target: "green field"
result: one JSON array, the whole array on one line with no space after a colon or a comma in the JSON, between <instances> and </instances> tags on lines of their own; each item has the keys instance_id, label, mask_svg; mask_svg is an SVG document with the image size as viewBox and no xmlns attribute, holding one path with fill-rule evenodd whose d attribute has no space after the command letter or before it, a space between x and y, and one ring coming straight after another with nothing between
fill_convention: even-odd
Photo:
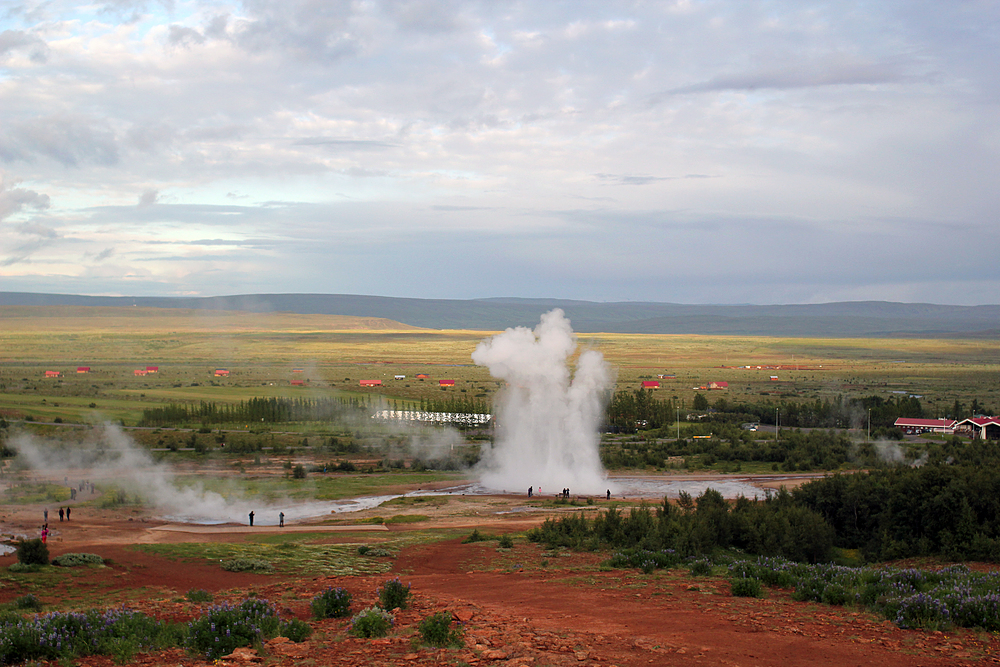
<instances>
[{"instance_id":1,"label":"green field","mask_svg":"<svg viewBox=\"0 0 1000 667\"><path fill-rule=\"evenodd\" d=\"M236 402L255 397L332 396L409 401L458 397L488 400L501 385L485 369L471 364L471 352L489 334L479 331L422 330L382 320L315 315L230 313L149 309L54 307L4 307L0 309L0 416L16 419L31 416L41 421L90 422L111 419L134 425L145 408L180 402ZM711 394L737 401L796 400L898 393L918 394L928 410L945 409L958 400L966 404L974 399L997 410L1000 340L781 338L627 334L589 334L580 337L581 348L600 350L616 372L616 390L632 390L643 380L669 373L657 395L690 404L698 388L712 381L727 381L730 389ZM359 380L381 379L383 387L360 388ZM158 373L138 376L133 371L158 365ZM455 379L454 387L440 388L439 379ZM215 377L215 369L228 369L229 377ZM62 376L46 379L44 371L58 371ZM90 373L76 373L78 366L90 366Z\"/></svg>"}]
</instances>

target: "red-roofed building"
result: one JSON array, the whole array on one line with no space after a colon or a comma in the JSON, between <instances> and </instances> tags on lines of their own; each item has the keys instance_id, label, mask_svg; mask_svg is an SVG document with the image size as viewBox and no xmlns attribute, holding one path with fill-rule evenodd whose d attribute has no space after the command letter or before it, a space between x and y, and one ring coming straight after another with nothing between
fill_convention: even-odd
<instances>
[{"instance_id":1,"label":"red-roofed building","mask_svg":"<svg viewBox=\"0 0 1000 667\"><path fill-rule=\"evenodd\" d=\"M441 379L443 380L439 380L439 385L443 387L446 386L454 386L455 384L455 380L449 380Z\"/></svg>"},{"instance_id":2,"label":"red-roofed building","mask_svg":"<svg viewBox=\"0 0 1000 667\"><path fill-rule=\"evenodd\" d=\"M145 370L146 370L147 373L158 373L158 366L146 366Z\"/></svg>"},{"instance_id":3,"label":"red-roofed building","mask_svg":"<svg viewBox=\"0 0 1000 667\"><path fill-rule=\"evenodd\" d=\"M430 378L429 377L429 375L425 374L418 374L414 377L421 380Z\"/></svg>"},{"instance_id":4,"label":"red-roofed building","mask_svg":"<svg viewBox=\"0 0 1000 667\"><path fill-rule=\"evenodd\" d=\"M382 380L360 380L360 386L364 387L367 386L382 386Z\"/></svg>"},{"instance_id":5,"label":"red-roofed building","mask_svg":"<svg viewBox=\"0 0 1000 667\"><path fill-rule=\"evenodd\" d=\"M715 390L728 389L728 382L722 381L712 381L707 385L707 389L711 390Z\"/></svg>"},{"instance_id":6,"label":"red-roofed building","mask_svg":"<svg viewBox=\"0 0 1000 667\"><path fill-rule=\"evenodd\" d=\"M48 378L54 378L59 377L61 376L61 372L57 371L45 371L45 377Z\"/></svg>"},{"instance_id":7,"label":"red-roofed building","mask_svg":"<svg viewBox=\"0 0 1000 667\"><path fill-rule=\"evenodd\" d=\"M302 380L291 380L291 386L304 386L305 382Z\"/></svg>"},{"instance_id":8,"label":"red-roofed building","mask_svg":"<svg viewBox=\"0 0 1000 667\"><path fill-rule=\"evenodd\" d=\"M1000 418L996 417L976 417L964 419L954 425L954 432L969 435L974 438L981 438L985 440L995 440L1000 439Z\"/></svg>"},{"instance_id":9,"label":"red-roofed building","mask_svg":"<svg viewBox=\"0 0 1000 667\"><path fill-rule=\"evenodd\" d=\"M219 377L226 377L230 375L230 371L226 369L216 369L214 372L214 376Z\"/></svg>"},{"instance_id":10,"label":"red-roofed building","mask_svg":"<svg viewBox=\"0 0 1000 667\"><path fill-rule=\"evenodd\" d=\"M134 371L134 375L137 376L143 376L147 375L147 371L144 369L135 369Z\"/></svg>"},{"instance_id":11,"label":"red-roofed building","mask_svg":"<svg viewBox=\"0 0 1000 667\"><path fill-rule=\"evenodd\" d=\"M76 372L79 373L89 373L91 369L89 366L81 366L77 368Z\"/></svg>"},{"instance_id":12,"label":"red-roofed building","mask_svg":"<svg viewBox=\"0 0 1000 667\"><path fill-rule=\"evenodd\" d=\"M924 419L900 417L895 421L894 425L905 433L910 435L930 432L948 434L954 433L956 421L948 419Z\"/></svg>"},{"instance_id":13,"label":"red-roofed building","mask_svg":"<svg viewBox=\"0 0 1000 667\"><path fill-rule=\"evenodd\" d=\"M646 381L642 381L642 388L647 389L659 389L661 384L657 381L648 380Z\"/></svg>"}]
</instances>

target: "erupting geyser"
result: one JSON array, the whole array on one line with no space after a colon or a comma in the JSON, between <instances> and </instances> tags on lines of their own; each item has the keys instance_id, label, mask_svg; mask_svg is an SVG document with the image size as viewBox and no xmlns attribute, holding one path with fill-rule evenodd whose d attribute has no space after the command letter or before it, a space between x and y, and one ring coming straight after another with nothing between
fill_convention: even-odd
<instances>
[{"instance_id":1,"label":"erupting geyser","mask_svg":"<svg viewBox=\"0 0 1000 667\"><path fill-rule=\"evenodd\" d=\"M540 324L533 330L523 327L512 328L480 343L471 356L475 364L488 367L492 376L506 381L507 385L497 396L494 407L496 415L496 440L492 448L484 452L480 470L482 483L493 490L526 491L530 486L548 495L568 487L572 493L601 494L610 488L599 455L599 429L611 379L611 370L599 352L591 350L582 352L572 373L568 362L577 347L576 337L562 310L555 309L541 316Z\"/></svg>"}]
</instances>

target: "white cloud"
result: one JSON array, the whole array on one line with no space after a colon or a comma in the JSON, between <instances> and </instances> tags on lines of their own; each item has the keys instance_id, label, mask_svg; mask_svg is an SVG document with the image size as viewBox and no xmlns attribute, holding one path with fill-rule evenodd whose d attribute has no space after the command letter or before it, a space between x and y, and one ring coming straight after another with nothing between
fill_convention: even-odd
<instances>
[{"instance_id":1,"label":"white cloud","mask_svg":"<svg viewBox=\"0 0 1000 667\"><path fill-rule=\"evenodd\" d=\"M241 293L257 282L265 289L447 296L497 295L724 302L814 299L827 295L893 296L926 290L914 300L995 303L1000 269L945 259L940 243L994 243L1000 139L996 126L998 100L997 43L990 31L1000 12L993 4L736 2L611 3L411 2L330 3L323 0L105 2L90 6L58 0L24 3L0 20L0 170L28 185L0 192L0 211L19 224L0 226L7 264L0 273L9 289L86 292ZM419 254L484 277L466 284L411 260Z\"/></svg>"}]
</instances>

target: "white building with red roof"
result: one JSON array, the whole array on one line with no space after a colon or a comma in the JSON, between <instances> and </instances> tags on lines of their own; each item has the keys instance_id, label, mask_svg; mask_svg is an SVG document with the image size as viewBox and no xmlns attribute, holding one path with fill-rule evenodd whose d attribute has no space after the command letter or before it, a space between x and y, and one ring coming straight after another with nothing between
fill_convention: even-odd
<instances>
[{"instance_id":1,"label":"white building with red roof","mask_svg":"<svg viewBox=\"0 0 1000 667\"><path fill-rule=\"evenodd\" d=\"M975 417L962 420L955 425L955 432L969 435L974 438L981 438L985 440L995 440L1000 439L1000 417L990 416L992 417Z\"/></svg>"},{"instance_id":2,"label":"white building with red roof","mask_svg":"<svg viewBox=\"0 0 1000 667\"><path fill-rule=\"evenodd\" d=\"M905 433L910 435L930 432L946 434L953 434L956 424L955 420L945 419L923 419L903 417L898 417L894 425Z\"/></svg>"}]
</instances>

